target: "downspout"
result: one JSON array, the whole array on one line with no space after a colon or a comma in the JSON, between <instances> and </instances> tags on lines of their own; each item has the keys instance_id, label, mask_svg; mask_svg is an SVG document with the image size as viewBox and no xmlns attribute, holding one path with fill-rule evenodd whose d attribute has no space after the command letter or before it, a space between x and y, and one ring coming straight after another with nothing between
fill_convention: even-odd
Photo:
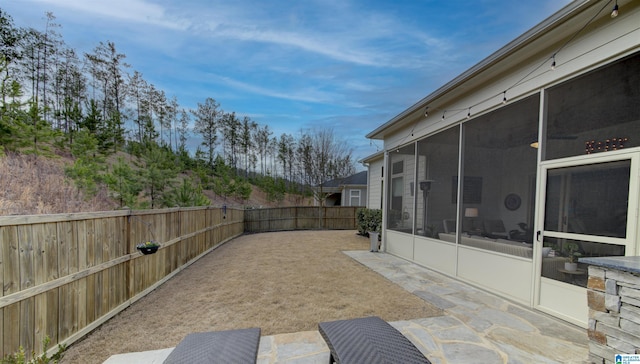
<instances>
[{"instance_id":1,"label":"downspout","mask_svg":"<svg viewBox=\"0 0 640 364\"><path fill-rule=\"evenodd\" d=\"M383 187L381 192L382 204L382 227L381 231L382 235L381 242L381 251L386 253L386 245L387 237L386 233L387 219L387 192L389 185L387 179L390 174L388 170L382 177ZM384 167L386 167L388 163L388 151L384 151L383 168L388 169Z\"/></svg>"},{"instance_id":2,"label":"downspout","mask_svg":"<svg viewBox=\"0 0 640 364\"><path fill-rule=\"evenodd\" d=\"M366 208L370 208L369 203L370 199L371 187L371 172L369 163L364 162L361 164L367 168L367 188L365 198L365 206Z\"/></svg>"}]
</instances>

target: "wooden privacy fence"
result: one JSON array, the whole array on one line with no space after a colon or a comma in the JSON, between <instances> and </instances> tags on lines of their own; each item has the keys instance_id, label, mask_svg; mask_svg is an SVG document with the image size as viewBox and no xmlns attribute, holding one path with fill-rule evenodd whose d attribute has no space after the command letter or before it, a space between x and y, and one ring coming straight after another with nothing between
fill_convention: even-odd
<instances>
[{"instance_id":1,"label":"wooden privacy fence","mask_svg":"<svg viewBox=\"0 0 640 364\"><path fill-rule=\"evenodd\" d=\"M242 234L244 226L244 210L208 207L137 211L124 211L34 216L16 216L0 217L0 351L0 358L16 352L21 345L28 351L42 352L42 341L45 336L50 337L53 348L59 343L72 343L136 301L221 243ZM136 244L156 239L163 246L154 255L143 255L136 250Z\"/></svg>"},{"instance_id":2,"label":"wooden privacy fence","mask_svg":"<svg viewBox=\"0 0 640 364\"><path fill-rule=\"evenodd\" d=\"M357 229L356 211L359 207L312 207L291 207L273 208L250 210L245 210L245 232L253 233L271 231L296 230L310 230L314 229L333 230L342 230Z\"/></svg>"}]
</instances>

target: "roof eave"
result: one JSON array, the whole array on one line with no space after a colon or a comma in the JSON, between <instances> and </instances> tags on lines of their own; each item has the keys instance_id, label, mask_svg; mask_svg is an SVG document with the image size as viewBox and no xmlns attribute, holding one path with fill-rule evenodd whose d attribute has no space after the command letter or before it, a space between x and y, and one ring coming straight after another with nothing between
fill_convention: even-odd
<instances>
[{"instance_id":1,"label":"roof eave","mask_svg":"<svg viewBox=\"0 0 640 364\"><path fill-rule=\"evenodd\" d=\"M376 160L381 159L384 157L384 151L379 151L375 153L358 160L359 163L369 163Z\"/></svg>"}]
</instances>

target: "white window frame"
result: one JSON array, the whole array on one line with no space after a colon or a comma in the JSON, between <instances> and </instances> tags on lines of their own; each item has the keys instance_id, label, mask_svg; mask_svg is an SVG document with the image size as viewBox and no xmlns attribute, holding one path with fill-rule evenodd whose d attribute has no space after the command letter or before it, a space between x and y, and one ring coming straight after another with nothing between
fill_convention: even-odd
<instances>
[{"instance_id":1,"label":"white window frame","mask_svg":"<svg viewBox=\"0 0 640 364\"><path fill-rule=\"evenodd\" d=\"M360 205L361 201L361 191L359 190L350 190L349 205L350 206L362 206ZM354 204L353 201L354 198L357 198L357 204ZM354 195L355 192L355 197Z\"/></svg>"}]
</instances>

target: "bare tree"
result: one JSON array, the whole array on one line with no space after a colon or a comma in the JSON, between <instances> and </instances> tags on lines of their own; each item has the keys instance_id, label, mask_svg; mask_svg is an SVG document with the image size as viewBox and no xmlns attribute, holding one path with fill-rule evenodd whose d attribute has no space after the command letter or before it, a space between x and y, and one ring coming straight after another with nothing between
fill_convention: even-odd
<instances>
[{"instance_id":1,"label":"bare tree","mask_svg":"<svg viewBox=\"0 0 640 364\"><path fill-rule=\"evenodd\" d=\"M254 149L255 145L252 138L255 134L257 130L257 123L251 120L249 117L245 116L242 121L241 140L241 147L244 157L244 161L245 177L247 177L250 166L251 161L255 159L250 156L253 155L252 150Z\"/></svg>"},{"instance_id":2,"label":"bare tree","mask_svg":"<svg viewBox=\"0 0 640 364\"><path fill-rule=\"evenodd\" d=\"M241 136L241 127L242 125L240 121L236 116L235 111L230 113L224 113L221 119L221 129L223 137L223 151L225 160L234 170L237 174L238 155L241 142L240 138Z\"/></svg>"},{"instance_id":3,"label":"bare tree","mask_svg":"<svg viewBox=\"0 0 640 364\"><path fill-rule=\"evenodd\" d=\"M316 129L306 133L303 137L306 141L305 147L303 151L305 176L309 185L314 187L314 197L318 202L321 207L327 194L323 191L323 184L328 181L334 179L347 177L355 172L355 167L352 155L352 150L348 148L348 144L338 138L332 129Z\"/></svg>"},{"instance_id":4,"label":"bare tree","mask_svg":"<svg viewBox=\"0 0 640 364\"><path fill-rule=\"evenodd\" d=\"M47 89L47 82L49 79L49 73L54 73L50 70L52 69L50 57L53 57L53 63L57 65L57 54L59 49L62 44L61 35L55 30L60 25L54 22L55 18L52 12L46 12L46 20L45 31L42 39L43 43L42 48L43 55L42 59L43 63L42 84L43 82L42 89L43 117L45 121L49 121L48 116L47 118L48 112Z\"/></svg>"},{"instance_id":5,"label":"bare tree","mask_svg":"<svg viewBox=\"0 0 640 364\"><path fill-rule=\"evenodd\" d=\"M176 96L174 96L166 103L166 124L167 122L169 136L168 137L169 143L168 143L170 150L178 151L177 142L177 135L174 136L174 128L177 127L178 120L179 106L178 101ZM173 143L175 138L175 148L174 150Z\"/></svg>"},{"instance_id":6,"label":"bare tree","mask_svg":"<svg viewBox=\"0 0 640 364\"><path fill-rule=\"evenodd\" d=\"M290 181L293 181L293 167L295 156L295 150L296 144L293 136L289 134L283 133L280 137L278 144L278 158L282 165L282 176Z\"/></svg>"},{"instance_id":7,"label":"bare tree","mask_svg":"<svg viewBox=\"0 0 640 364\"><path fill-rule=\"evenodd\" d=\"M141 73L137 71L134 71L133 76L128 76L128 92L129 100L134 103L135 111L134 123L137 125L137 133L138 142L142 142L143 132L143 111L142 106L145 92L149 86L143 78Z\"/></svg>"},{"instance_id":8,"label":"bare tree","mask_svg":"<svg viewBox=\"0 0 640 364\"><path fill-rule=\"evenodd\" d=\"M260 172L261 174L265 174L268 150L270 141L270 137L272 133L268 125L261 126L263 127L258 127L255 140L256 140L257 150L259 156L261 169Z\"/></svg>"}]
</instances>

